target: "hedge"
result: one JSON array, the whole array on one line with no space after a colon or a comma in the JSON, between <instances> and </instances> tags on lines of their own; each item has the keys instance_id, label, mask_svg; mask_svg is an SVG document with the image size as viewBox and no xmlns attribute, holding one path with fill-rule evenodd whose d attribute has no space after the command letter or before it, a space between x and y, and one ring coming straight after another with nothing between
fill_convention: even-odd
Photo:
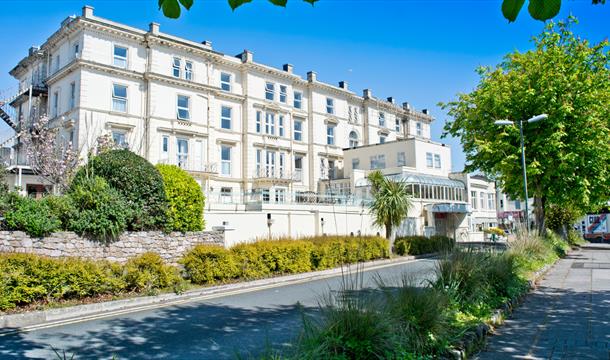
<instances>
[{"instance_id":1,"label":"hedge","mask_svg":"<svg viewBox=\"0 0 610 360\"><path fill-rule=\"evenodd\" d=\"M33 237L43 237L61 229L62 224L60 219L52 213L47 203L28 197L20 197L12 199L12 207L4 213L5 222L8 229L13 230L23 231Z\"/></svg>"},{"instance_id":2,"label":"hedge","mask_svg":"<svg viewBox=\"0 0 610 360\"><path fill-rule=\"evenodd\" d=\"M165 264L158 255L149 253L131 259L128 263L123 265L106 261L96 261L73 258L56 259L30 254L10 253L12 254L0 254L0 312L36 302L46 302L61 301L106 295L116 295L129 292L149 292L164 288L176 288L182 281L176 268Z\"/></svg>"},{"instance_id":3,"label":"hedge","mask_svg":"<svg viewBox=\"0 0 610 360\"><path fill-rule=\"evenodd\" d=\"M156 166L160 173L163 179L166 197L169 205L168 214L168 224L172 230L185 232L188 231L201 231L204 227L203 215L204 203L204 197L200 186L192 176L178 166L160 164Z\"/></svg>"},{"instance_id":4,"label":"hedge","mask_svg":"<svg viewBox=\"0 0 610 360\"><path fill-rule=\"evenodd\" d=\"M330 268L345 264L389 257L388 241L380 237L334 237L312 237L296 240L287 238L239 244L229 249L225 249L208 245L200 245L187 252L180 262L184 267L185 277L195 284L207 284L241 278L251 279L265 277L278 274L297 273Z\"/></svg>"},{"instance_id":5,"label":"hedge","mask_svg":"<svg viewBox=\"0 0 610 360\"><path fill-rule=\"evenodd\" d=\"M168 206L162 177L158 170L149 162L145 159L128 150L111 150L91 158L88 163L77 172L74 183L78 183L80 179L84 177L99 176L105 179L111 187L117 190L132 208L132 219L128 221L129 231L165 229L167 222L167 216Z\"/></svg>"},{"instance_id":6,"label":"hedge","mask_svg":"<svg viewBox=\"0 0 610 360\"><path fill-rule=\"evenodd\" d=\"M435 235L430 237L420 236L414 236L400 237L395 240L395 245L396 253L400 255L404 255L408 254L413 255L418 255L451 250L455 245L455 241L447 236L439 235Z\"/></svg>"}]
</instances>

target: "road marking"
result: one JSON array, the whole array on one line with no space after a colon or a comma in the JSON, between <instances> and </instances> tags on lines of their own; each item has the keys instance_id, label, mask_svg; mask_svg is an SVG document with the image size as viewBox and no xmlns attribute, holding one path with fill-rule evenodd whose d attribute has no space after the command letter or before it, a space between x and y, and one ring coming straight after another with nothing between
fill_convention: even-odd
<instances>
[{"instance_id":1,"label":"road marking","mask_svg":"<svg viewBox=\"0 0 610 360\"><path fill-rule=\"evenodd\" d=\"M166 302L146 305L136 306L129 308L82 316L82 317L53 321L38 325L33 325L6 331L0 331L0 337L17 333L24 333L67 325L85 322L127 314L140 312L206 300L248 293L286 286L293 285L347 275L354 274L360 272L366 272L396 266L415 263L422 261L431 260L431 258L425 258L421 259L413 259L402 262L376 265L366 268L362 268L357 264L354 266L348 266L344 272L313 276L309 278L291 280L264 285L256 285L251 287L226 291L204 295L198 295L182 299L171 300ZM355 271L351 270L355 267Z\"/></svg>"}]
</instances>

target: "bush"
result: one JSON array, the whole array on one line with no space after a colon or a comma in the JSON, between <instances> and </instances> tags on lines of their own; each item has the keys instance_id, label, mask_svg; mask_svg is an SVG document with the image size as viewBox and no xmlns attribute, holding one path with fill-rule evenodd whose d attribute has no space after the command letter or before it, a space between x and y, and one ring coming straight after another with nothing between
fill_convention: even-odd
<instances>
[{"instance_id":1,"label":"bush","mask_svg":"<svg viewBox=\"0 0 610 360\"><path fill-rule=\"evenodd\" d=\"M204 201L204 197L200 186L191 175L177 166L159 164L157 167L163 179L166 197L169 205L168 210L168 222L172 230L185 232L188 231L201 231L204 227L203 217Z\"/></svg>"},{"instance_id":2,"label":"bush","mask_svg":"<svg viewBox=\"0 0 610 360\"><path fill-rule=\"evenodd\" d=\"M61 221L61 230L69 230L70 226L70 220L77 216L77 210L73 202L71 197L67 196L63 196L47 195L40 200L48 206L50 213L55 217Z\"/></svg>"},{"instance_id":3,"label":"bush","mask_svg":"<svg viewBox=\"0 0 610 360\"><path fill-rule=\"evenodd\" d=\"M131 211L128 205L120 194L115 190L101 177L96 176L77 179L72 185L69 194L78 211L74 215L70 222L70 229L82 235L90 236L98 240L107 241L118 238L127 228L127 223L131 216Z\"/></svg>"},{"instance_id":4,"label":"bush","mask_svg":"<svg viewBox=\"0 0 610 360\"><path fill-rule=\"evenodd\" d=\"M399 256L408 254L413 255L418 255L439 252L450 251L455 245L454 240L446 236L440 235L434 235L429 238L422 236L410 236L397 238L395 241L395 250Z\"/></svg>"},{"instance_id":5,"label":"bush","mask_svg":"<svg viewBox=\"0 0 610 360\"><path fill-rule=\"evenodd\" d=\"M236 278L240 275L241 271L236 262L234 253L220 246L200 245L195 247L184 255L184 256L179 262L184 268L186 278L192 282L198 284L211 284L220 281Z\"/></svg>"},{"instance_id":6,"label":"bush","mask_svg":"<svg viewBox=\"0 0 610 360\"><path fill-rule=\"evenodd\" d=\"M236 245L231 250L234 255L243 276L247 278L258 278L268 276L275 273L296 273L309 271L312 269L311 260L311 256L313 245L311 242L295 240L270 240Z\"/></svg>"},{"instance_id":7,"label":"bush","mask_svg":"<svg viewBox=\"0 0 610 360\"><path fill-rule=\"evenodd\" d=\"M332 268L344 264L352 263L384 258L389 257L389 244L387 240L381 237L375 236L363 236L357 237L349 236L324 236L320 237L303 238L303 240L311 241L315 246L312 253L312 266L316 269L323 269Z\"/></svg>"},{"instance_id":8,"label":"bush","mask_svg":"<svg viewBox=\"0 0 610 360\"><path fill-rule=\"evenodd\" d=\"M167 224L167 212L168 206L162 177L157 169L145 159L127 150L111 150L94 157L83 167L76 174L74 183L78 184L84 177L99 176L105 179L111 187L117 190L127 202L132 210L132 218L128 222L129 230L145 230L164 229Z\"/></svg>"},{"instance_id":9,"label":"bush","mask_svg":"<svg viewBox=\"0 0 610 360\"><path fill-rule=\"evenodd\" d=\"M569 245L574 246L578 246L582 245L586 242L585 241L583 237L578 231L571 229L568 232L567 241Z\"/></svg>"},{"instance_id":10,"label":"bush","mask_svg":"<svg viewBox=\"0 0 610 360\"><path fill-rule=\"evenodd\" d=\"M23 231L34 237L43 237L61 229L61 222L51 211L48 205L43 201L34 199L27 197L13 198L13 208L4 213L6 225L9 230L14 230Z\"/></svg>"},{"instance_id":11,"label":"bush","mask_svg":"<svg viewBox=\"0 0 610 360\"><path fill-rule=\"evenodd\" d=\"M53 259L30 254L1 254L0 259L0 310L7 310L21 305L25 305L38 301L51 301L75 299L107 294L117 294L125 289L125 282L121 279L120 265L102 261L96 262L73 258L59 259Z\"/></svg>"},{"instance_id":12,"label":"bush","mask_svg":"<svg viewBox=\"0 0 610 360\"><path fill-rule=\"evenodd\" d=\"M444 290L458 303L463 305L474 304L485 299L488 293L488 283L485 270L486 270L485 254L480 253L470 250L468 251L458 250L446 255L437 265L435 287L440 290Z\"/></svg>"},{"instance_id":13,"label":"bush","mask_svg":"<svg viewBox=\"0 0 610 360\"><path fill-rule=\"evenodd\" d=\"M174 287L174 289L183 285L182 280L177 269L170 265L166 265L161 257L157 253L148 252L136 257L132 258L125 264L124 273L124 278L126 282L128 290L137 292L154 293L159 289Z\"/></svg>"}]
</instances>

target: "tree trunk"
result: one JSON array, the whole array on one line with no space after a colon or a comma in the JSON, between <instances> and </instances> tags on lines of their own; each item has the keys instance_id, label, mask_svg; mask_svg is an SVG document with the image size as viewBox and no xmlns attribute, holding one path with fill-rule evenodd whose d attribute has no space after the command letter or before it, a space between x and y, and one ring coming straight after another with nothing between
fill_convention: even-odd
<instances>
[{"instance_id":1,"label":"tree trunk","mask_svg":"<svg viewBox=\"0 0 610 360\"><path fill-rule=\"evenodd\" d=\"M537 229L540 235L544 235L546 231L545 216L545 211L546 197L534 197L534 210Z\"/></svg>"},{"instance_id":2,"label":"tree trunk","mask_svg":"<svg viewBox=\"0 0 610 360\"><path fill-rule=\"evenodd\" d=\"M390 223L386 223L385 225L386 237L388 239L390 247L390 251L391 253L393 252L394 244L394 239L392 235L392 226Z\"/></svg>"}]
</instances>

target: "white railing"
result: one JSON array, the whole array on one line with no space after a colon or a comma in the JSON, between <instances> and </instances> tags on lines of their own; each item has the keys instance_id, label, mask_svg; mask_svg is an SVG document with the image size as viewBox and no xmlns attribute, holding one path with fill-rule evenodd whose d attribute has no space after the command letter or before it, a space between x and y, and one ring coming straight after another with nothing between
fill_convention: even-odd
<instances>
[{"instance_id":1,"label":"white railing","mask_svg":"<svg viewBox=\"0 0 610 360\"><path fill-rule=\"evenodd\" d=\"M158 160L160 164L175 165L187 171L197 172L216 173L218 172L218 168L217 163L208 163L197 161L195 161L187 155L178 155L175 159L175 161L171 161L173 160L168 158Z\"/></svg>"},{"instance_id":2,"label":"white railing","mask_svg":"<svg viewBox=\"0 0 610 360\"><path fill-rule=\"evenodd\" d=\"M370 199L361 198L353 195L320 194L313 192L290 192L280 188L279 193L274 189L258 189L252 192L243 193L239 192L217 192L219 191L206 192L206 203L213 204L255 205L272 204L281 205L285 204L294 205L327 205L350 206L365 206L370 203Z\"/></svg>"},{"instance_id":3,"label":"white railing","mask_svg":"<svg viewBox=\"0 0 610 360\"><path fill-rule=\"evenodd\" d=\"M298 170L294 172L290 172L285 169L278 168L264 167L265 166L255 170L253 174L253 179L272 179L276 180L297 181L302 181L302 170Z\"/></svg>"}]
</instances>

